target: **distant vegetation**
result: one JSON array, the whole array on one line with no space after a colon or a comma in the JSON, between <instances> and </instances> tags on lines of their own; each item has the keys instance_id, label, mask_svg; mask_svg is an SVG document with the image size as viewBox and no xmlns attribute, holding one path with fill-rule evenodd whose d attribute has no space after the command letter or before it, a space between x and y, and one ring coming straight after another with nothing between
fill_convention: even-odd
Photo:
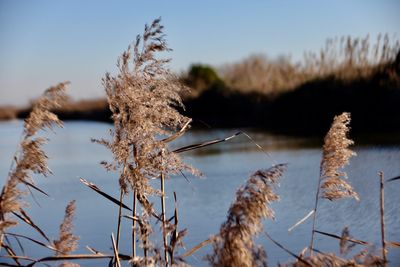
<instances>
[{"instance_id":1,"label":"distant vegetation","mask_svg":"<svg viewBox=\"0 0 400 267\"><path fill-rule=\"evenodd\" d=\"M208 84L199 82L186 84L194 87L196 97L188 98L185 103L188 115L216 127L260 127L272 131L295 134L322 133L328 129L328 121L336 114L346 111L353 113L353 130L357 132L391 132L400 130L400 111L396 107L400 101L400 46L398 41L392 43L386 34L384 37L379 36L374 44L370 44L369 38L344 38L328 40L325 47L318 53L305 53L303 62L292 63L289 57L282 57L273 61L262 55L254 55L238 63L223 66L218 71L221 78L213 78L219 82L210 83L207 89L196 87L197 84ZM189 70L190 80L198 80L202 77L193 78Z\"/></svg>"},{"instance_id":2,"label":"distant vegetation","mask_svg":"<svg viewBox=\"0 0 400 267\"><path fill-rule=\"evenodd\" d=\"M264 55L253 55L239 62L225 65L216 69L209 65L193 64L187 72L181 75L180 80L193 90L181 93L186 108L184 114L193 118L195 126L209 125L213 127L256 127L276 132L295 134L322 133L328 129L328 123L334 115L346 111L353 114L353 131L358 132L389 132L400 131L400 110L396 108L400 100L400 44L398 40L390 40L388 35L379 35L373 43L368 36L361 38L344 37L329 39L319 52L305 52L302 62L294 62L287 56L271 59ZM105 99L68 103L64 109L54 111L63 119L110 121L111 114ZM31 108L21 109L5 107L0 109L0 119L25 118Z\"/></svg>"},{"instance_id":3,"label":"distant vegetation","mask_svg":"<svg viewBox=\"0 0 400 267\"><path fill-rule=\"evenodd\" d=\"M289 56L282 56L272 60L265 55L253 55L239 62L223 66L218 71L224 81L228 87L243 92L257 92L265 94L279 94L287 91L294 90L302 85L311 81L323 79L327 77L333 77L337 79L349 81L371 77L378 67L384 67L395 59L400 50L400 44L398 40L391 41L388 35L379 35L376 41L371 43L369 35L364 38L341 37L327 40L325 46L318 52L305 52L303 56L303 60L299 62L293 62Z\"/></svg>"}]
</instances>

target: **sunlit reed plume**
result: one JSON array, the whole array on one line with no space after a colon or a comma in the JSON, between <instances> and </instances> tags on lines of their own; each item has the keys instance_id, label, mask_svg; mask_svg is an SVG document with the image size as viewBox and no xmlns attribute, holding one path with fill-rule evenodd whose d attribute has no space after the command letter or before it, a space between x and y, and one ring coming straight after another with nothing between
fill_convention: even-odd
<instances>
[{"instance_id":1,"label":"sunlit reed plume","mask_svg":"<svg viewBox=\"0 0 400 267\"><path fill-rule=\"evenodd\" d=\"M270 203L279 199L278 195L273 192L273 188L277 183L286 167L285 163L271 167L266 170L260 170L251 175L244 186L237 191L235 200L228 211L227 221L221 226L219 235L213 240L213 254L206 257L212 266L266 266L266 251L261 247L256 245L253 240L254 236L260 233L262 229L262 218L274 219L274 211L269 207Z\"/></svg>"},{"instance_id":2,"label":"sunlit reed plume","mask_svg":"<svg viewBox=\"0 0 400 267\"><path fill-rule=\"evenodd\" d=\"M342 170L349 162L349 158L357 154L348 148L351 144L355 143L347 137L349 129L348 125L350 122L350 113L345 112L340 115L335 117L330 129L324 139L323 152L320 168L320 176L318 180L318 185L315 200L312 228L310 247L309 246L311 254L313 253L317 211L318 207L319 199L323 198L331 200L335 200L347 197L352 197L359 201L358 194L353 189L351 185L346 181L347 173Z\"/></svg>"},{"instance_id":3,"label":"sunlit reed plume","mask_svg":"<svg viewBox=\"0 0 400 267\"><path fill-rule=\"evenodd\" d=\"M27 186L31 186L35 183L31 177L32 173L39 174L46 176L50 173L47 163L47 156L41 147L48 140L42 137L34 137L39 130L52 129L53 125L62 126L62 122L58 118L51 110L61 106L67 98L65 92L68 82L63 82L46 90L44 94L34 104L31 112L24 124L24 132L20 143L20 147L15 156L13 164L10 170L8 178L6 183L2 190L0 198L0 232L3 233L5 229L16 224L17 222L5 216L12 212L18 212L23 205L21 197L27 192L23 189L17 187L21 182Z\"/></svg>"},{"instance_id":4,"label":"sunlit reed plume","mask_svg":"<svg viewBox=\"0 0 400 267\"><path fill-rule=\"evenodd\" d=\"M104 164L110 168L118 168L121 174L119 180L121 188L125 194L130 188L137 190L138 199L145 208L151 208L146 201L146 195L157 193L149 186L147 178L158 178L161 171L167 174L174 174L184 169L195 171L183 163L178 155L169 151L166 143L161 141L161 137L171 134L185 124L189 119L178 112L175 107L182 106L182 102L179 93L184 88L175 76L171 74L166 65L170 59L159 59L155 57L156 53L169 51L163 33L163 28L160 24L160 19L156 19L150 26L146 25L143 36L137 36L136 42L123 53L118 62L119 73L115 76L107 73L103 81L114 123L114 129L111 133L113 140L109 142L105 140L97 140L97 142L104 144L113 152L115 162Z\"/></svg>"},{"instance_id":5,"label":"sunlit reed plume","mask_svg":"<svg viewBox=\"0 0 400 267\"><path fill-rule=\"evenodd\" d=\"M340 170L349 163L349 158L357 154L351 150L347 148L355 142L347 138L347 136L349 129L348 125L350 122L350 113L344 113L339 116L336 116L332 125L324 140L323 153L320 170L321 188L320 197L325 198L330 200L334 200L346 197L352 197L359 200L358 194L353 189L349 183L345 180L347 176L346 172Z\"/></svg>"}]
</instances>

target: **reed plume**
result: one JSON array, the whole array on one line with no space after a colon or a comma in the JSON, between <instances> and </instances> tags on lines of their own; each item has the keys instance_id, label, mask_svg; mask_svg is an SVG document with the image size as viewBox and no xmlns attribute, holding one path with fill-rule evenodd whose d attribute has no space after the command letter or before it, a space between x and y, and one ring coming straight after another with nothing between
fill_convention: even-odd
<instances>
[{"instance_id":1,"label":"reed plume","mask_svg":"<svg viewBox=\"0 0 400 267\"><path fill-rule=\"evenodd\" d=\"M265 250L254 243L253 237L261 232L262 228L262 219L266 218L270 219L274 219L274 213L269 204L274 201L278 200L280 197L273 192L273 188L277 183L286 167L286 164L280 164L265 170L259 170L250 176L245 185L237 191L235 200L228 211L227 221L221 226L220 231L213 241L213 254L207 256L207 259L212 266L266 266L266 254Z\"/></svg>"},{"instance_id":2,"label":"reed plume","mask_svg":"<svg viewBox=\"0 0 400 267\"><path fill-rule=\"evenodd\" d=\"M163 29L159 18L153 21L151 25L145 25L144 34L137 36L136 40L120 57L117 64L120 73L114 76L107 72L103 79L103 83L106 93L114 124L114 129L111 133L112 140L92 140L109 148L113 154L113 162L102 162L107 168L119 171L120 199L132 190L134 197L134 217L138 216L136 210L136 199L148 216L149 215L163 221L163 231L164 241L166 240L164 202L162 215L158 215L148 197L150 195L159 195L163 201L165 196L163 190L158 190L149 185L149 179L160 179L164 184L164 178L185 170L194 173L199 173L195 169L185 164L177 154L169 150L166 140L182 127L186 127L190 119L180 114L175 108L184 106L179 93L186 88L180 83L179 79L170 72L167 66L170 59L159 59L156 54L170 51L164 38ZM118 224L116 247L119 243L120 220ZM165 251L167 251L166 242L164 242ZM133 257L135 257L135 252L133 248ZM118 215L121 217L121 208Z\"/></svg>"},{"instance_id":3,"label":"reed plume","mask_svg":"<svg viewBox=\"0 0 400 267\"><path fill-rule=\"evenodd\" d=\"M77 242L79 239L79 237L73 235L73 220L76 208L75 200L72 200L67 206L65 210L65 214L63 222L60 226L59 239L54 241L54 245L57 250L56 255L58 256L63 255L67 255L76 250L77 246Z\"/></svg>"},{"instance_id":4,"label":"reed plume","mask_svg":"<svg viewBox=\"0 0 400 267\"><path fill-rule=\"evenodd\" d=\"M35 136L39 130L53 129L53 125L62 126L62 122L58 118L51 110L61 106L67 98L65 93L68 82L63 82L46 90L42 96L34 103L32 111L24 123L24 131L20 143L20 147L15 156L5 185L2 190L0 198L0 233L3 234L6 229L17 224L15 220L9 218L8 214L15 212L19 212L22 206L27 205L23 203L22 198L26 193L26 189L22 189L17 185L23 184L29 187L35 188L33 179L31 178L32 173L39 174L46 176L51 173L47 165L47 157L45 153L41 148L47 139Z\"/></svg>"},{"instance_id":5,"label":"reed plume","mask_svg":"<svg viewBox=\"0 0 400 267\"><path fill-rule=\"evenodd\" d=\"M347 173L341 170L345 165L349 164L349 158L357 154L348 148L348 147L354 143L353 141L347 138L347 136L349 129L348 125L350 122L350 113L344 113L339 116L336 116L332 125L324 140L323 153L320 169L321 188L320 197L332 200L348 197L352 197L359 201L358 194L353 189L351 185L345 180L347 177Z\"/></svg>"},{"instance_id":6,"label":"reed plume","mask_svg":"<svg viewBox=\"0 0 400 267\"><path fill-rule=\"evenodd\" d=\"M349 129L348 125L350 122L350 113L345 112L340 115L335 117L330 129L324 139L323 152L320 168L320 175L318 183L313 216L312 236L311 237L310 250L312 254L316 221L316 216L319 199L323 198L331 200L336 200L348 197L351 197L359 200L358 194L353 189L351 185L345 180L347 177L347 173L342 170L345 165L349 164L349 158L357 154L347 147L355 143L350 139L347 136Z\"/></svg>"},{"instance_id":7,"label":"reed plume","mask_svg":"<svg viewBox=\"0 0 400 267\"><path fill-rule=\"evenodd\" d=\"M119 180L121 188L125 194L131 189L137 190L139 200L144 206L149 207L145 202L145 195L157 193L148 183L148 178L159 178L161 170L167 174L175 174L184 169L195 171L190 167L184 164L178 155L169 151L166 143L162 141L160 137L170 135L185 124L190 119L180 114L176 109L177 106L183 106L179 93L184 88L166 66L170 59L156 59L155 53L169 51L162 31L164 27L160 25L160 19L156 19L150 26L146 25L143 36L137 36L136 42L124 52L118 61L119 74L112 76L108 72L104 77L103 82L107 95L109 105L114 123L114 129L111 133L112 141L100 140L94 140L106 146L113 152L114 161L108 164L109 168L119 169L121 174Z\"/></svg>"}]
</instances>

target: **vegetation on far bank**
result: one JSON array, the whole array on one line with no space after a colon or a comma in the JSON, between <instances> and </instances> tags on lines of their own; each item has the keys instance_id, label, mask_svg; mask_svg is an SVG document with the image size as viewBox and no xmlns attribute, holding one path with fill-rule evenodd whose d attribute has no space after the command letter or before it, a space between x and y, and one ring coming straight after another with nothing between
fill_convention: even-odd
<instances>
[{"instance_id":1,"label":"vegetation on far bank","mask_svg":"<svg viewBox=\"0 0 400 267\"><path fill-rule=\"evenodd\" d=\"M186 109L181 111L194 119L194 125L200 127L207 125L214 127L256 127L276 132L294 134L323 133L329 128L328 122L336 114L345 111L353 113L353 131L360 133L380 132L387 133L400 131L400 110L396 107L400 101L400 45L398 40L391 41L388 35L380 35L375 42L371 42L368 36L364 38L356 38L346 37L330 39L321 51L305 53L302 61L294 62L287 56L271 59L264 55L253 55L239 62L215 68L211 66L198 64L192 65L186 73L181 74L180 80L193 90L189 92L183 92L182 96ZM106 99L96 99L69 103L61 109L55 111L63 120L84 120L111 121L111 114ZM31 108L20 109L13 107L2 107L0 111L0 120L24 118L28 115Z\"/></svg>"}]
</instances>

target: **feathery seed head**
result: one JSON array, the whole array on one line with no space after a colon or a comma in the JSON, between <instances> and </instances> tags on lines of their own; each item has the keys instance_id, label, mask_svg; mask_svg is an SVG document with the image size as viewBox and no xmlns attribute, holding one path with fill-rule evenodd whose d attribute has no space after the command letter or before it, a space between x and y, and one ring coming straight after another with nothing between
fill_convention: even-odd
<instances>
[{"instance_id":1,"label":"feathery seed head","mask_svg":"<svg viewBox=\"0 0 400 267\"><path fill-rule=\"evenodd\" d=\"M64 219L61 225L60 226L60 230L59 239L54 241L54 245L57 250L58 250L57 255L67 255L69 254L77 248L77 242L79 239L79 237L73 235L73 219L75 212L76 209L75 200L72 200L67 206L65 210L65 214Z\"/></svg>"},{"instance_id":2,"label":"feathery seed head","mask_svg":"<svg viewBox=\"0 0 400 267\"><path fill-rule=\"evenodd\" d=\"M346 197L353 197L358 200L359 198L357 194L346 180L347 176L346 172L341 170L344 166L348 164L351 157L357 154L348 148L348 147L354 143L352 140L348 139L347 135L349 130L348 124L350 123L350 113L344 113L335 117L331 127L324 139L323 154L320 169L320 179L322 179L321 187L322 191L320 197L332 200L340 199Z\"/></svg>"},{"instance_id":3,"label":"feathery seed head","mask_svg":"<svg viewBox=\"0 0 400 267\"><path fill-rule=\"evenodd\" d=\"M286 164L280 164L265 170L258 170L247 180L246 184L239 189L236 194L236 199L231 206L228 212L227 221L221 226L219 235L214 238L213 243L214 250L212 255L208 255L207 259L212 266L266 266L266 253L263 248L254 244L253 237L261 232L262 228L262 218L274 219L274 215L273 211L269 206L270 203L279 199L278 195L273 192L273 186L277 184L279 179L286 168Z\"/></svg>"}]
</instances>

